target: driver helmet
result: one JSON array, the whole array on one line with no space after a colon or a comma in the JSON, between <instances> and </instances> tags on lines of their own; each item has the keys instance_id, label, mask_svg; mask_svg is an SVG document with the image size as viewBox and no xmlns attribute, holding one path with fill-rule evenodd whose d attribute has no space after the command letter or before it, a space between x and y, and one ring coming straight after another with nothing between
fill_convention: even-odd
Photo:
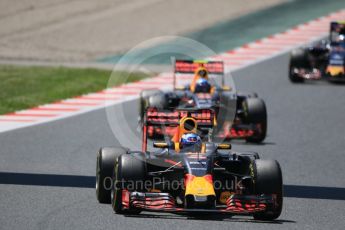
<instances>
[{"instance_id":1,"label":"driver helmet","mask_svg":"<svg viewBox=\"0 0 345 230\"><path fill-rule=\"evenodd\" d=\"M340 42L344 42L345 40L345 35L341 34L340 34L337 39L339 43Z\"/></svg>"},{"instance_id":2,"label":"driver helmet","mask_svg":"<svg viewBox=\"0 0 345 230\"><path fill-rule=\"evenodd\" d=\"M208 73L206 69L205 68L201 68L197 71L197 75L201 78L203 78L207 79L208 77Z\"/></svg>"},{"instance_id":3,"label":"driver helmet","mask_svg":"<svg viewBox=\"0 0 345 230\"><path fill-rule=\"evenodd\" d=\"M181 145L182 148L196 146L201 146L201 140L200 136L194 133L185 133L187 134L183 134L180 141Z\"/></svg>"},{"instance_id":4,"label":"driver helmet","mask_svg":"<svg viewBox=\"0 0 345 230\"><path fill-rule=\"evenodd\" d=\"M195 88L195 93L209 93L211 89L211 86L209 82L207 82L209 81L203 78L200 78L197 82Z\"/></svg>"}]
</instances>

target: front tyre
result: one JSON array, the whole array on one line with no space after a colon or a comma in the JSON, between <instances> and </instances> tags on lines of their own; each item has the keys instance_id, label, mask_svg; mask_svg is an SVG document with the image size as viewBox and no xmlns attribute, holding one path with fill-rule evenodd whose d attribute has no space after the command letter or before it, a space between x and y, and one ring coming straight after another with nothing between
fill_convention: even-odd
<instances>
[{"instance_id":1,"label":"front tyre","mask_svg":"<svg viewBox=\"0 0 345 230\"><path fill-rule=\"evenodd\" d=\"M120 155L124 154L129 150L121 147L104 147L106 148L101 148L97 154L96 175L96 194L97 200L101 203L111 203L111 198L110 200L111 193L113 168L114 168L115 161Z\"/></svg>"},{"instance_id":2,"label":"front tyre","mask_svg":"<svg viewBox=\"0 0 345 230\"><path fill-rule=\"evenodd\" d=\"M274 160L258 160L260 159L254 161L254 177L253 181L254 189L255 194L260 195L264 194L268 195L272 194L276 196L276 201L274 205L268 206L266 211L253 214L254 219L261 220L273 220L279 217L282 211L283 199L283 185L282 174L280 166L278 162Z\"/></svg>"},{"instance_id":3,"label":"front tyre","mask_svg":"<svg viewBox=\"0 0 345 230\"><path fill-rule=\"evenodd\" d=\"M112 207L115 213L120 214L138 214L142 211L139 209L135 209L131 208L125 209L123 205L122 200L123 191L145 191L145 189L143 188L146 176L146 162L144 157L139 155L135 156L131 154L126 154L120 156L117 160L113 172L113 180L115 183L112 189L111 196L111 201Z\"/></svg>"}]
</instances>

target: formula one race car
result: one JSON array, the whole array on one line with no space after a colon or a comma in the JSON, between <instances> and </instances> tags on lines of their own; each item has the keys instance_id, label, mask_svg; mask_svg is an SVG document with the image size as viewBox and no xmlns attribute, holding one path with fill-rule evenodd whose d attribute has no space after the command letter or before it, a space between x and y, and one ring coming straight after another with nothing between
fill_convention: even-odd
<instances>
[{"instance_id":1,"label":"formula one race car","mask_svg":"<svg viewBox=\"0 0 345 230\"><path fill-rule=\"evenodd\" d=\"M289 75L290 80L295 83L302 82L305 80L318 80L341 81L345 81L345 22L331 22L329 41L323 40L309 47L296 49L292 51L290 60Z\"/></svg>"},{"instance_id":2,"label":"formula one race car","mask_svg":"<svg viewBox=\"0 0 345 230\"><path fill-rule=\"evenodd\" d=\"M211 109L194 110L157 112L148 110L144 113L142 151L132 151L123 147L101 148L97 156L96 183L96 193L99 203L111 203L113 210L119 214L138 214L143 211L182 213L191 213L206 212L233 215L250 215L259 220L272 220L277 218L281 215L283 201L282 180L282 173L278 162L273 160L261 160L256 152L238 152L230 150L231 144L217 144L202 140L198 134L199 130L213 127L215 114ZM178 127L177 131L172 139L165 142L153 142L154 151L147 151L147 126L161 126L161 125Z\"/></svg>"},{"instance_id":3,"label":"formula one race car","mask_svg":"<svg viewBox=\"0 0 345 230\"><path fill-rule=\"evenodd\" d=\"M236 92L229 86L225 86L224 65L222 61L203 61L181 60L176 60L174 63L174 91L164 92L157 90L145 90L141 92L139 108L140 112L140 116L139 120L142 120L144 110L150 107L159 110L173 110L177 108L211 108L215 110L218 123L217 128L214 130L220 138L227 139L244 139L249 142L259 143L265 139L267 127L267 116L266 107L264 101L258 97L256 93L240 93ZM174 131L169 132L169 129L165 129L167 133L162 133L161 127L149 127L149 137L155 139L164 134L174 133ZM186 77L192 78L191 83L181 87L176 87L177 75L181 78ZM215 81L221 79L221 84ZM217 77L211 79L211 75Z\"/></svg>"}]
</instances>

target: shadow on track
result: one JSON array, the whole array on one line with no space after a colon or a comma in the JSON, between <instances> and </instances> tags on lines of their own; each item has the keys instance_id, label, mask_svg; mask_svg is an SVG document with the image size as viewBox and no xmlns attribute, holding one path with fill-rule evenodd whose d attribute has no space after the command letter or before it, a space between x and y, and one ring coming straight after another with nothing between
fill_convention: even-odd
<instances>
[{"instance_id":1,"label":"shadow on track","mask_svg":"<svg viewBox=\"0 0 345 230\"><path fill-rule=\"evenodd\" d=\"M166 213L162 214L156 213L150 214L152 213L142 213L138 215L126 215L126 217L144 218L161 219L169 219L188 220L209 221L220 221L235 222L239 222L260 223L276 224L291 223L296 223L295 221L289 220L280 219L272 221L266 221L254 220L254 219L243 216L239 217L235 216L231 216L224 214L225 215L219 214L205 214L196 216L192 216L184 214L184 215Z\"/></svg>"},{"instance_id":2,"label":"shadow on track","mask_svg":"<svg viewBox=\"0 0 345 230\"><path fill-rule=\"evenodd\" d=\"M289 82L293 85L312 85L316 87L317 86L324 87L328 85L336 87L338 86L340 87L344 87L345 85L345 81L343 80L311 80L307 80L301 83L293 83Z\"/></svg>"},{"instance_id":3,"label":"shadow on track","mask_svg":"<svg viewBox=\"0 0 345 230\"><path fill-rule=\"evenodd\" d=\"M65 187L88 188L95 188L95 176L68 175L44 174L21 173L7 172L0 172L0 184L24 185L41 186ZM284 185L284 197L297 198L323 199L336 200L345 200L345 188L337 187L310 186L298 185Z\"/></svg>"},{"instance_id":4,"label":"shadow on track","mask_svg":"<svg viewBox=\"0 0 345 230\"><path fill-rule=\"evenodd\" d=\"M0 172L0 184L9 184L24 185L43 186L66 187L89 188L94 188L96 180L94 176L90 176L68 175L46 174L17 173L7 172Z\"/></svg>"},{"instance_id":5,"label":"shadow on track","mask_svg":"<svg viewBox=\"0 0 345 230\"><path fill-rule=\"evenodd\" d=\"M225 143L231 143L233 145L237 145L252 146L259 146L272 145L276 145L276 143L274 142L268 142L264 141L260 143L252 143L240 140L233 140Z\"/></svg>"}]
</instances>

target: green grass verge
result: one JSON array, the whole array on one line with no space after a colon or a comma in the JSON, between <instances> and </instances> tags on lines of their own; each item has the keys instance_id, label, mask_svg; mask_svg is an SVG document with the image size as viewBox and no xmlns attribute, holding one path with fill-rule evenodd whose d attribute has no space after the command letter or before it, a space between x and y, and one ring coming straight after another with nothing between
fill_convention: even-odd
<instances>
[{"instance_id":1,"label":"green grass verge","mask_svg":"<svg viewBox=\"0 0 345 230\"><path fill-rule=\"evenodd\" d=\"M3 114L37 106L42 104L51 103L63 99L69 98L87 93L99 91L107 87L108 81L112 73L110 70L102 70L91 68L83 69L59 67L20 67L16 66L0 65L0 84L1 88L0 93L0 114ZM142 73L131 73L129 76L128 73L119 71L120 72L114 72L112 76L121 79L126 79L126 82L131 82L140 80L150 76ZM113 86L120 84L123 80L118 80Z\"/></svg>"}]
</instances>

